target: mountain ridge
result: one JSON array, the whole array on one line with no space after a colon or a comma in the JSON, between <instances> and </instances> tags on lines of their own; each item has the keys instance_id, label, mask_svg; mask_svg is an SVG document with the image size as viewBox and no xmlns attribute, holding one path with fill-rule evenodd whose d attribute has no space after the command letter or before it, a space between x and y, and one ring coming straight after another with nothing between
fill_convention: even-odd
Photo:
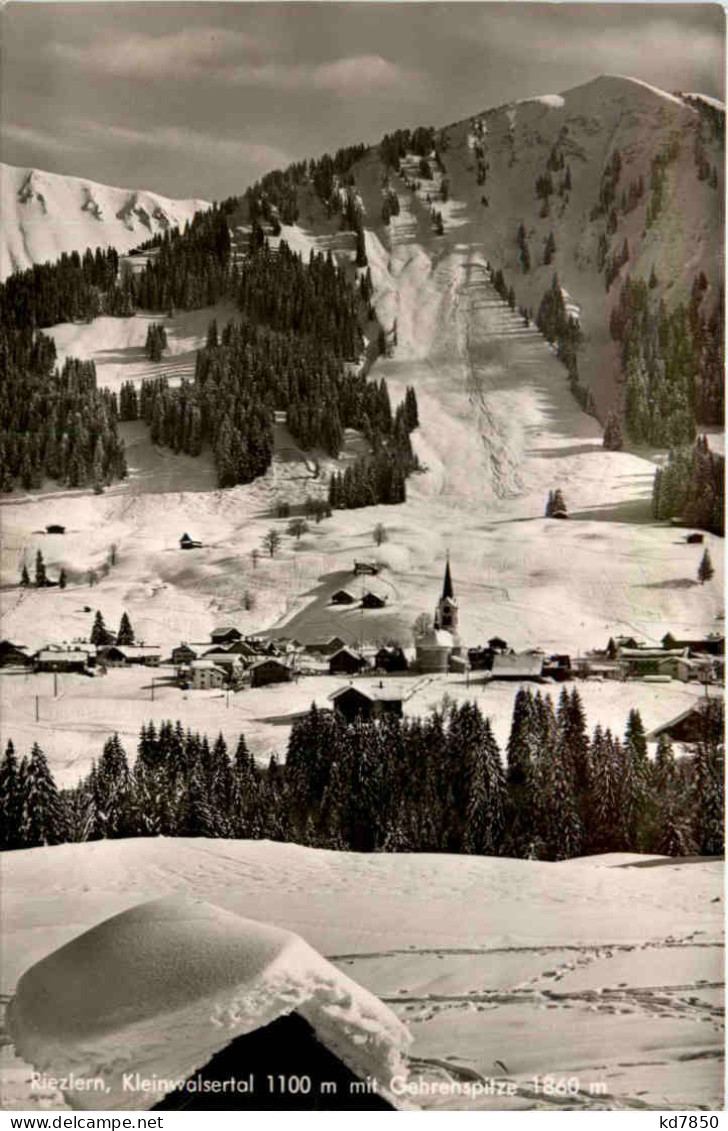
<instances>
[{"instance_id":1,"label":"mountain ridge","mask_svg":"<svg viewBox=\"0 0 728 1131\"><path fill-rule=\"evenodd\" d=\"M110 246L123 253L150 237L186 223L196 212L210 208L210 202L196 198L184 200L171 198L145 189L132 189L108 185L86 178L48 172L41 169L0 163L0 200L3 219L0 244L0 280L17 270L24 270L38 263L55 260L65 253Z\"/></svg>"}]
</instances>

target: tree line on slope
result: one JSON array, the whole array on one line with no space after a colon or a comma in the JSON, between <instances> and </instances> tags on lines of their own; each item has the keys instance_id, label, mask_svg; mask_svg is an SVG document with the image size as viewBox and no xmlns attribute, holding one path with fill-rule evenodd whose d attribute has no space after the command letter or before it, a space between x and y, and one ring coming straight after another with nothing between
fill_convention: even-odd
<instances>
[{"instance_id":1,"label":"tree line on slope","mask_svg":"<svg viewBox=\"0 0 728 1131\"><path fill-rule=\"evenodd\" d=\"M597 726L590 739L578 690L563 690L556 708L549 697L522 688L516 696L504 767L490 724L475 703L447 704L424 719L384 718L347 725L338 714L313 708L292 728L285 766L272 759L266 771L258 768L241 735L232 759L222 734L213 742L170 721L142 727L133 768L116 734L109 738L89 774L73 789L58 791L43 751L37 744L19 761L11 740L0 765L0 821L5 849L106 838L158 835L271 839L346 851L443 852L559 860L585 854L619 851L717 855L723 852L723 709L720 700L706 700L700 738L690 755L676 759L669 742L661 739L655 759L650 762L639 712L631 710L623 740Z\"/></svg>"}]
</instances>

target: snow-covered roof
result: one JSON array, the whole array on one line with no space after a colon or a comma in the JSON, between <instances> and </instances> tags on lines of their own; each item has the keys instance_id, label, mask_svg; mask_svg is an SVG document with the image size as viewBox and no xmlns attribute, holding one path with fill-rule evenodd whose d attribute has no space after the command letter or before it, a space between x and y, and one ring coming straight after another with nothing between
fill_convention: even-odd
<instances>
[{"instance_id":1,"label":"snow-covered roof","mask_svg":"<svg viewBox=\"0 0 728 1131\"><path fill-rule=\"evenodd\" d=\"M112 644L102 650L108 652L113 650L120 653L128 658L139 658L161 656L162 647L156 646L124 645Z\"/></svg>"},{"instance_id":2,"label":"snow-covered roof","mask_svg":"<svg viewBox=\"0 0 728 1131\"><path fill-rule=\"evenodd\" d=\"M311 1025L319 1039L361 1079L372 1075L383 1085L402 1070L402 1055L411 1039L407 1029L388 1007L333 966L298 936L273 926L243 918L198 899L175 895L136 906L103 922L41 960L22 976L8 1011L8 1024L18 1055L41 1071L104 1079L106 1091L68 1092L65 1099L76 1108L109 1109L149 1109L234 1039L295 1011ZM163 1085L159 1090L147 1092L124 1088L124 1074L136 1072Z\"/></svg>"},{"instance_id":3,"label":"snow-covered roof","mask_svg":"<svg viewBox=\"0 0 728 1131\"><path fill-rule=\"evenodd\" d=\"M271 655L262 657L250 665L250 670L254 670L263 666L273 664L285 669L289 669L290 665L283 659L277 656Z\"/></svg>"},{"instance_id":4,"label":"snow-covered roof","mask_svg":"<svg viewBox=\"0 0 728 1131\"><path fill-rule=\"evenodd\" d=\"M401 690L395 687L387 686L380 687L365 686L349 684L336 690L327 697L331 701L335 701L343 695L352 691L355 691L363 697L371 701L388 702L397 702L402 701L403 697Z\"/></svg>"},{"instance_id":5,"label":"snow-covered roof","mask_svg":"<svg viewBox=\"0 0 728 1131\"><path fill-rule=\"evenodd\" d=\"M87 663L89 654L86 650L62 649L52 649L48 648L40 651L36 654L36 659L40 662L50 662L57 663L61 662L80 663Z\"/></svg>"},{"instance_id":6,"label":"snow-covered roof","mask_svg":"<svg viewBox=\"0 0 728 1131\"><path fill-rule=\"evenodd\" d=\"M203 659L199 659L197 660L193 660L189 665L191 670L215 670L224 675L226 674L222 668L221 668L211 660Z\"/></svg>"},{"instance_id":7,"label":"snow-covered roof","mask_svg":"<svg viewBox=\"0 0 728 1131\"><path fill-rule=\"evenodd\" d=\"M650 660L654 659L659 660L670 658L685 658L687 655L687 648L679 648L667 650L662 648L638 648L620 647L618 651L618 659Z\"/></svg>"},{"instance_id":8,"label":"snow-covered roof","mask_svg":"<svg viewBox=\"0 0 728 1131\"><path fill-rule=\"evenodd\" d=\"M496 655L493 660L492 673L493 678L500 676L518 677L537 676L542 674L544 659L544 653L525 653L510 655Z\"/></svg>"},{"instance_id":9,"label":"snow-covered roof","mask_svg":"<svg viewBox=\"0 0 728 1131\"><path fill-rule=\"evenodd\" d=\"M446 630L431 628L416 637L416 648L441 647L446 647L450 648L454 647L455 642L452 634Z\"/></svg>"}]
</instances>

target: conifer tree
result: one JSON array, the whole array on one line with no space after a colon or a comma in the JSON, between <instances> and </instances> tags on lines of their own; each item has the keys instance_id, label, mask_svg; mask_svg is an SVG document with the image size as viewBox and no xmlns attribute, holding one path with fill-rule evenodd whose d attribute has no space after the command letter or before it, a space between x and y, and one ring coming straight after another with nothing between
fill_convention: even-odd
<instances>
[{"instance_id":1,"label":"conifer tree","mask_svg":"<svg viewBox=\"0 0 728 1131\"><path fill-rule=\"evenodd\" d=\"M47 579L45 566L41 550L39 549L36 554L35 577L35 584L37 588L44 588L47 584Z\"/></svg>"},{"instance_id":2,"label":"conifer tree","mask_svg":"<svg viewBox=\"0 0 728 1131\"><path fill-rule=\"evenodd\" d=\"M694 756L694 812L693 833L698 852L704 855L718 856L724 853L724 832L725 810L724 784L723 719L723 704L719 702L715 720L707 720Z\"/></svg>"},{"instance_id":3,"label":"conifer tree","mask_svg":"<svg viewBox=\"0 0 728 1131\"><path fill-rule=\"evenodd\" d=\"M24 846L31 847L61 843L65 839L62 824L62 809L57 788L44 753L36 742L34 742L22 782L22 837Z\"/></svg>"},{"instance_id":4,"label":"conifer tree","mask_svg":"<svg viewBox=\"0 0 728 1131\"><path fill-rule=\"evenodd\" d=\"M67 575L65 569L62 567L59 576L59 580L58 584L60 589L65 589L67 585Z\"/></svg>"},{"instance_id":5,"label":"conifer tree","mask_svg":"<svg viewBox=\"0 0 728 1131\"><path fill-rule=\"evenodd\" d=\"M21 571L21 586L26 587L30 587L30 579L26 563L23 563Z\"/></svg>"},{"instance_id":6,"label":"conifer tree","mask_svg":"<svg viewBox=\"0 0 728 1131\"><path fill-rule=\"evenodd\" d=\"M701 585L710 580L714 575L714 569L710 555L709 550L706 548L701 559L698 570L698 579Z\"/></svg>"},{"instance_id":7,"label":"conifer tree","mask_svg":"<svg viewBox=\"0 0 728 1131\"><path fill-rule=\"evenodd\" d=\"M568 704L564 700L564 709L561 713L561 720L551 720L546 704L542 709L542 718L546 720L546 730L542 726L536 771L538 792L537 807L540 852L546 859L555 860L568 859L579 854L582 846L583 832L579 815L573 768L574 754L570 747L571 738L567 710Z\"/></svg>"},{"instance_id":8,"label":"conifer tree","mask_svg":"<svg viewBox=\"0 0 728 1131\"><path fill-rule=\"evenodd\" d=\"M127 613L123 611L116 639L117 645L133 645L135 642L135 636L134 631Z\"/></svg>"},{"instance_id":9,"label":"conifer tree","mask_svg":"<svg viewBox=\"0 0 728 1131\"><path fill-rule=\"evenodd\" d=\"M108 644L113 638L106 628L103 616L99 610L97 610L95 616L94 622L90 637L90 642L98 647Z\"/></svg>"},{"instance_id":10,"label":"conifer tree","mask_svg":"<svg viewBox=\"0 0 728 1131\"><path fill-rule=\"evenodd\" d=\"M622 450L623 444L623 440L620 421L617 413L612 410L608 416L604 431L603 441L603 445L606 450L618 451Z\"/></svg>"},{"instance_id":11,"label":"conifer tree","mask_svg":"<svg viewBox=\"0 0 728 1131\"><path fill-rule=\"evenodd\" d=\"M133 781L126 754L116 733L106 741L101 757L94 768L92 791L92 836L96 838L116 838L136 835L135 804Z\"/></svg>"},{"instance_id":12,"label":"conifer tree","mask_svg":"<svg viewBox=\"0 0 728 1131\"><path fill-rule=\"evenodd\" d=\"M618 844L617 834L620 826L619 801L619 785L615 762L614 744L610 731L602 732L601 726L597 725L590 745L589 758L590 791L589 798L588 852L599 853L614 851Z\"/></svg>"},{"instance_id":13,"label":"conifer tree","mask_svg":"<svg viewBox=\"0 0 728 1131\"><path fill-rule=\"evenodd\" d=\"M537 801L537 784L535 774L535 757L538 748L537 725L534 700L530 690L520 688L516 694L507 749L505 838L503 851L507 855L523 858L538 854Z\"/></svg>"},{"instance_id":14,"label":"conifer tree","mask_svg":"<svg viewBox=\"0 0 728 1131\"><path fill-rule=\"evenodd\" d=\"M214 838L217 834L217 825L215 816L203 778L201 768L197 764L192 771L181 800L181 809L177 827L177 835L191 837L203 837Z\"/></svg>"},{"instance_id":15,"label":"conifer tree","mask_svg":"<svg viewBox=\"0 0 728 1131\"><path fill-rule=\"evenodd\" d=\"M0 849L5 850L17 849L23 846L23 803L24 783L12 740L8 740L3 758L0 764Z\"/></svg>"}]
</instances>

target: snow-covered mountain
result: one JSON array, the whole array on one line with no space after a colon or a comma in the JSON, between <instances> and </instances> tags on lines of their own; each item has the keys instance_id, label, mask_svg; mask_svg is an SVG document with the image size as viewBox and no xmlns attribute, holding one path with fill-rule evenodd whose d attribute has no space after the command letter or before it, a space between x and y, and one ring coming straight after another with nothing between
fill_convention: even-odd
<instances>
[{"instance_id":1,"label":"snow-covered mountain","mask_svg":"<svg viewBox=\"0 0 728 1131\"><path fill-rule=\"evenodd\" d=\"M87 248L112 246L121 252L128 250L152 236L190 220L196 211L210 207L209 202L200 199L172 200L153 192L108 186L84 179L37 170L0 164L0 278L38 263L55 260L64 252L83 251Z\"/></svg>"}]
</instances>

